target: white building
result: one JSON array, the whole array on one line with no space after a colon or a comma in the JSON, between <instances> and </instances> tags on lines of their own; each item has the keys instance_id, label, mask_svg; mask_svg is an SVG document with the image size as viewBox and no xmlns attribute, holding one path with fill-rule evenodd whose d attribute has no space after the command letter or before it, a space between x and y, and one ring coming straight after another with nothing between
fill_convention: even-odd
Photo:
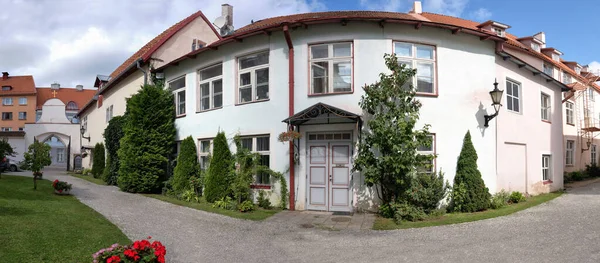
<instances>
[{"instance_id":1,"label":"white building","mask_svg":"<svg viewBox=\"0 0 600 263\"><path fill-rule=\"evenodd\" d=\"M191 136L197 140L201 162L211 150L211 139L222 129L230 139L237 133L247 140L242 144L264 156L263 162L276 171L286 172L291 209L306 210L348 211L374 208L376 201L374 190L365 186L361 174L351 172L363 116L358 104L363 93L362 86L378 81L378 74L387 71L383 57L384 53L395 53L402 62L418 69L417 77L412 81L418 88L418 98L423 102L420 124L431 124L433 145L423 153L438 154L432 169L444 171L447 179L452 182L464 134L469 130L478 155L478 165L487 187L493 192L503 189L537 194L562 188L562 129L561 92L570 88L545 74L537 66L502 49L508 26L491 21L482 24L457 18L423 12L417 1L411 13L352 11L300 14L261 20L240 29L207 47L192 52L157 69L164 74L171 90L176 94L178 140ZM489 94L496 79L504 93L498 115L485 127L485 115L495 114ZM279 185L262 176L257 176L254 188L272 191L272 201L278 201ZM276 140L279 134L288 130L288 125L303 135L293 146Z\"/></svg>"}]
</instances>

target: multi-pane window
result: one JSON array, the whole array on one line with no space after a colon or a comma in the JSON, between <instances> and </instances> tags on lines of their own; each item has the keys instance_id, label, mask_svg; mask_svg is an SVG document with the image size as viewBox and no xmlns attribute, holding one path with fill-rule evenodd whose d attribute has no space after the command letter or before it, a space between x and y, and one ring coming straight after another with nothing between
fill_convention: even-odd
<instances>
[{"instance_id":1,"label":"multi-pane window","mask_svg":"<svg viewBox=\"0 0 600 263\"><path fill-rule=\"evenodd\" d=\"M560 61L560 56L557 54L553 53L552 55L552 59L555 61Z\"/></svg>"},{"instance_id":2,"label":"multi-pane window","mask_svg":"<svg viewBox=\"0 0 600 263\"><path fill-rule=\"evenodd\" d=\"M510 80L506 80L506 84L507 104L507 109L514 112L520 112L520 84L517 83Z\"/></svg>"},{"instance_id":3,"label":"multi-pane window","mask_svg":"<svg viewBox=\"0 0 600 263\"><path fill-rule=\"evenodd\" d=\"M20 97L19 100L19 105L27 105L27 98L25 97Z\"/></svg>"},{"instance_id":4,"label":"multi-pane window","mask_svg":"<svg viewBox=\"0 0 600 263\"><path fill-rule=\"evenodd\" d=\"M11 86L2 86L2 91L9 91L13 88Z\"/></svg>"},{"instance_id":5,"label":"multi-pane window","mask_svg":"<svg viewBox=\"0 0 600 263\"><path fill-rule=\"evenodd\" d=\"M565 165L573 165L574 163L574 155L575 141L573 140L567 140L566 145Z\"/></svg>"},{"instance_id":6,"label":"multi-pane window","mask_svg":"<svg viewBox=\"0 0 600 263\"><path fill-rule=\"evenodd\" d=\"M13 105L13 99L11 98L3 98L2 100L2 104L5 105Z\"/></svg>"},{"instance_id":7,"label":"multi-pane window","mask_svg":"<svg viewBox=\"0 0 600 263\"><path fill-rule=\"evenodd\" d=\"M2 112L2 120L12 120L12 112Z\"/></svg>"},{"instance_id":8,"label":"multi-pane window","mask_svg":"<svg viewBox=\"0 0 600 263\"><path fill-rule=\"evenodd\" d=\"M574 104L571 102L566 102L566 120L567 124L574 124Z\"/></svg>"},{"instance_id":9,"label":"multi-pane window","mask_svg":"<svg viewBox=\"0 0 600 263\"><path fill-rule=\"evenodd\" d=\"M428 135L428 141L429 139L428 145L420 145L417 149L418 153L421 155L435 155L435 136L433 135ZM431 173L435 172L435 160L433 157L432 159L428 161L422 165L416 168L419 173Z\"/></svg>"},{"instance_id":10,"label":"multi-pane window","mask_svg":"<svg viewBox=\"0 0 600 263\"><path fill-rule=\"evenodd\" d=\"M24 131L24 127L19 127L18 130L20 131Z\"/></svg>"},{"instance_id":11,"label":"multi-pane window","mask_svg":"<svg viewBox=\"0 0 600 263\"><path fill-rule=\"evenodd\" d=\"M239 70L238 74L239 80L238 86L239 94L239 103L244 103L269 99L269 51L258 53L238 58L238 64Z\"/></svg>"},{"instance_id":12,"label":"multi-pane window","mask_svg":"<svg viewBox=\"0 0 600 263\"><path fill-rule=\"evenodd\" d=\"M74 101L69 101L71 102L68 102L66 106L66 110L78 110L78 106L77 105Z\"/></svg>"},{"instance_id":13,"label":"multi-pane window","mask_svg":"<svg viewBox=\"0 0 600 263\"><path fill-rule=\"evenodd\" d=\"M270 137L267 135L265 136L246 137L242 138L240 142L242 147L254 153L258 153L260 157L259 164L270 167ZM266 185L270 184L270 175L267 173L257 173L255 184L261 184Z\"/></svg>"},{"instance_id":14,"label":"multi-pane window","mask_svg":"<svg viewBox=\"0 0 600 263\"><path fill-rule=\"evenodd\" d=\"M575 70L577 74L581 74L581 68L580 67L576 67Z\"/></svg>"},{"instance_id":15,"label":"multi-pane window","mask_svg":"<svg viewBox=\"0 0 600 263\"><path fill-rule=\"evenodd\" d=\"M588 88L587 90L588 94L588 98L591 100L594 100L594 94L595 96L594 91L592 88Z\"/></svg>"},{"instance_id":16,"label":"multi-pane window","mask_svg":"<svg viewBox=\"0 0 600 263\"><path fill-rule=\"evenodd\" d=\"M590 154L591 164L593 165L597 164L597 148L595 144L592 144L591 147Z\"/></svg>"},{"instance_id":17,"label":"multi-pane window","mask_svg":"<svg viewBox=\"0 0 600 263\"><path fill-rule=\"evenodd\" d=\"M532 49L534 49L534 50L539 52L540 50L540 45L538 43L532 42L531 45Z\"/></svg>"},{"instance_id":18,"label":"multi-pane window","mask_svg":"<svg viewBox=\"0 0 600 263\"><path fill-rule=\"evenodd\" d=\"M324 94L331 93L352 92L352 42L346 42L344 43L335 43L314 45L310 46L311 84L310 94Z\"/></svg>"},{"instance_id":19,"label":"multi-pane window","mask_svg":"<svg viewBox=\"0 0 600 263\"><path fill-rule=\"evenodd\" d=\"M204 170L208 168L209 162L209 156L212 150L211 148L212 146L212 139L202 139L204 140L199 140L199 156L200 166L202 170Z\"/></svg>"},{"instance_id":20,"label":"multi-pane window","mask_svg":"<svg viewBox=\"0 0 600 263\"><path fill-rule=\"evenodd\" d=\"M435 72L436 68L435 53L435 46L415 44L403 42L394 42L394 52L398 59L399 64L404 65L409 68L417 69L416 75L411 79L413 85L418 93L435 94Z\"/></svg>"},{"instance_id":21,"label":"multi-pane window","mask_svg":"<svg viewBox=\"0 0 600 263\"><path fill-rule=\"evenodd\" d=\"M1 131L5 132L8 131L12 131L12 128L10 127L3 127L2 126Z\"/></svg>"},{"instance_id":22,"label":"multi-pane window","mask_svg":"<svg viewBox=\"0 0 600 263\"><path fill-rule=\"evenodd\" d=\"M550 108L551 110L550 96L546 94L542 93L541 96L541 116L542 120L549 121L550 121Z\"/></svg>"},{"instance_id":23,"label":"multi-pane window","mask_svg":"<svg viewBox=\"0 0 600 263\"><path fill-rule=\"evenodd\" d=\"M543 181L546 181L551 180L551 166L550 168L551 162L551 156L549 155L542 155L542 177Z\"/></svg>"},{"instance_id":24,"label":"multi-pane window","mask_svg":"<svg viewBox=\"0 0 600 263\"><path fill-rule=\"evenodd\" d=\"M543 64L543 69L544 73L550 76L553 76L553 67L550 65L546 63Z\"/></svg>"},{"instance_id":25,"label":"multi-pane window","mask_svg":"<svg viewBox=\"0 0 600 263\"><path fill-rule=\"evenodd\" d=\"M19 120L26 120L27 118L27 112L19 112L18 115Z\"/></svg>"},{"instance_id":26,"label":"multi-pane window","mask_svg":"<svg viewBox=\"0 0 600 263\"><path fill-rule=\"evenodd\" d=\"M85 132L87 129L87 115L82 118L81 126L82 126Z\"/></svg>"},{"instance_id":27,"label":"multi-pane window","mask_svg":"<svg viewBox=\"0 0 600 263\"><path fill-rule=\"evenodd\" d=\"M572 81L572 79L570 75L565 72L563 72L563 84L570 84Z\"/></svg>"},{"instance_id":28,"label":"multi-pane window","mask_svg":"<svg viewBox=\"0 0 600 263\"><path fill-rule=\"evenodd\" d=\"M176 114L178 116L184 115L186 113L185 106L185 77L182 77L170 82L169 83L169 89L174 95Z\"/></svg>"},{"instance_id":29,"label":"multi-pane window","mask_svg":"<svg viewBox=\"0 0 600 263\"><path fill-rule=\"evenodd\" d=\"M113 115L113 105L111 105L106 108L106 123L110 123L108 122L112 119Z\"/></svg>"},{"instance_id":30,"label":"multi-pane window","mask_svg":"<svg viewBox=\"0 0 600 263\"><path fill-rule=\"evenodd\" d=\"M223 99L223 91L222 68L222 64L218 64L201 70L199 72L199 78L200 82L199 87L199 91L198 93L200 97L199 103L197 111L203 111L222 107Z\"/></svg>"}]
</instances>

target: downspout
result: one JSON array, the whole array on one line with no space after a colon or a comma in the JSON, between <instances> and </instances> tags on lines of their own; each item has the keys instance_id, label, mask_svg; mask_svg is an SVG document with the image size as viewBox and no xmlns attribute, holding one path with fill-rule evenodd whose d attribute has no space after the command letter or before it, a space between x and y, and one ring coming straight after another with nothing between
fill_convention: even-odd
<instances>
[{"instance_id":1,"label":"downspout","mask_svg":"<svg viewBox=\"0 0 600 263\"><path fill-rule=\"evenodd\" d=\"M144 76L144 85L147 85L147 72L141 67L140 62L141 60L142 62L142 59L138 59L136 62L137 68L141 71L143 72Z\"/></svg>"},{"instance_id":2,"label":"downspout","mask_svg":"<svg viewBox=\"0 0 600 263\"><path fill-rule=\"evenodd\" d=\"M288 25L284 25L283 30L286 42L288 46L289 53L288 54L288 95L288 113L290 117L294 115L294 49L289 31ZM295 175L294 152L294 142L292 139L289 143L289 187L289 210L294 211L295 209Z\"/></svg>"}]
</instances>

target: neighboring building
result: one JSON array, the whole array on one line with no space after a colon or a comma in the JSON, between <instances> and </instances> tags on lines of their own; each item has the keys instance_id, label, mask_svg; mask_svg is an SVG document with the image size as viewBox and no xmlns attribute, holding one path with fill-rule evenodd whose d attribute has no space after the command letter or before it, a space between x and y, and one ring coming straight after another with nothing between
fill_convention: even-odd
<instances>
[{"instance_id":1,"label":"neighboring building","mask_svg":"<svg viewBox=\"0 0 600 263\"><path fill-rule=\"evenodd\" d=\"M303 210L351 211L376 208L376 189L365 186L363 176L358 172L351 172L357 139L365 121L358 103L363 93L362 86L377 82L379 73L386 72L383 55L387 53L397 54L399 61L419 70L412 82L422 103L419 125L430 124L432 146L420 149L423 154L437 154L430 172L443 171L446 179L452 182L464 135L469 130L478 156L478 165L488 189L493 193L502 189L538 194L563 188L563 167L557 160L563 160L562 139L562 116L560 112L562 92L571 89L544 72L535 59L523 59L502 49L509 36L505 31L509 26L493 21L479 23L458 18L422 12L420 2L416 2L411 13L343 11L300 14L271 18L255 22L208 46L192 52L159 68L155 72L164 73L168 88L175 94L178 140L191 136L197 140L200 161L203 166L212 149L211 139L221 130L231 139L236 133L243 137L242 145L262 156L262 163L276 171L285 172L290 194L290 209ZM485 128L484 115L494 114L490 94L495 78L504 92L498 116ZM269 191L273 202L277 202L280 185L267 176L257 174L253 188ZM301 133L302 138L296 141L294 147L277 141L278 134L287 131L288 127Z\"/></svg>"},{"instance_id":2,"label":"neighboring building","mask_svg":"<svg viewBox=\"0 0 600 263\"><path fill-rule=\"evenodd\" d=\"M78 113L81 124L85 132L82 141L82 149L90 153L89 157L83 159L83 167L91 167L92 155L91 150L96 143L104 142L103 133L111 117L124 114L126 107L126 100L138 91L140 87L150 81L150 69L159 67L196 49L220 39L218 34L203 14L198 11L169 28L154 38L119 66L108 76L98 75L94 85L99 89L95 97L82 105Z\"/></svg>"},{"instance_id":3,"label":"neighboring building","mask_svg":"<svg viewBox=\"0 0 600 263\"><path fill-rule=\"evenodd\" d=\"M0 98L2 99L2 103L0 106L0 111L2 115L0 122L0 132L11 131L22 131L26 123L35 121L36 99L36 90L34 80L32 76L10 76L8 72L2 72L2 78L0 78Z\"/></svg>"}]
</instances>

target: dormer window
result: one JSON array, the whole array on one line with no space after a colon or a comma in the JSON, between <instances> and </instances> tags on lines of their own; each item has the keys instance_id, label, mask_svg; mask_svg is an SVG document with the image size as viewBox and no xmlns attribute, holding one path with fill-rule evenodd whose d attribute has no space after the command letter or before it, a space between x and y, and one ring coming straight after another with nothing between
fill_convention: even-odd
<instances>
[{"instance_id":1,"label":"dormer window","mask_svg":"<svg viewBox=\"0 0 600 263\"><path fill-rule=\"evenodd\" d=\"M2 86L2 91L9 91L13 88L11 86Z\"/></svg>"},{"instance_id":2,"label":"dormer window","mask_svg":"<svg viewBox=\"0 0 600 263\"><path fill-rule=\"evenodd\" d=\"M552 53L552 59L556 61L559 61L560 60L560 56L558 54L554 53L553 55Z\"/></svg>"},{"instance_id":3,"label":"dormer window","mask_svg":"<svg viewBox=\"0 0 600 263\"><path fill-rule=\"evenodd\" d=\"M576 67L575 70L577 74L581 74L581 68L580 67Z\"/></svg>"},{"instance_id":4,"label":"dormer window","mask_svg":"<svg viewBox=\"0 0 600 263\"><path fill-rule=\"evenodd\" d=\"M504 37L504 30L500 28L496 27L494 27L493 30L497 36Z\"/></svg>"},{"instance_id":5,"label":"dormer window","mask_svg":"<svg viewBox=\"0 0 600 263\"><path fill-rule=\"evenodd\" d=\"M505 32L510 26L505 24L490 20L487 21L476 26L479 28L486 31L491 32L500 37L505 37Z\"/></svg>"},{"instance_id":6,"label":"dormer window","mask_svg":"<svg viewBox=\"0 0 600 263\"><path fill-rule=\"evenodd\" d=\"M548 75L553 77L553 66L550 65L546 63L543 64L543 69L544 73Z\"/></svg>"},{"instance_id":7,"label":"dormer window","mask_svg":"<svg viewBox=\"0 0 600 263\"><path fill-rule=\"evenodd\" d=\"M540 52L540 45L538 43L532 42L531 44L531 48L536 51Z\"/></svg>"},{"instance_id":8,"label":"dormer window","mask_svg":"<svg viewBox=\"0 0 600 263\"><path fill-rule=\"evenodd\" d=\"M570 84L571 82L571 76L568 74L563 72L563 84Z\"/></svg>"}]
</instances>

